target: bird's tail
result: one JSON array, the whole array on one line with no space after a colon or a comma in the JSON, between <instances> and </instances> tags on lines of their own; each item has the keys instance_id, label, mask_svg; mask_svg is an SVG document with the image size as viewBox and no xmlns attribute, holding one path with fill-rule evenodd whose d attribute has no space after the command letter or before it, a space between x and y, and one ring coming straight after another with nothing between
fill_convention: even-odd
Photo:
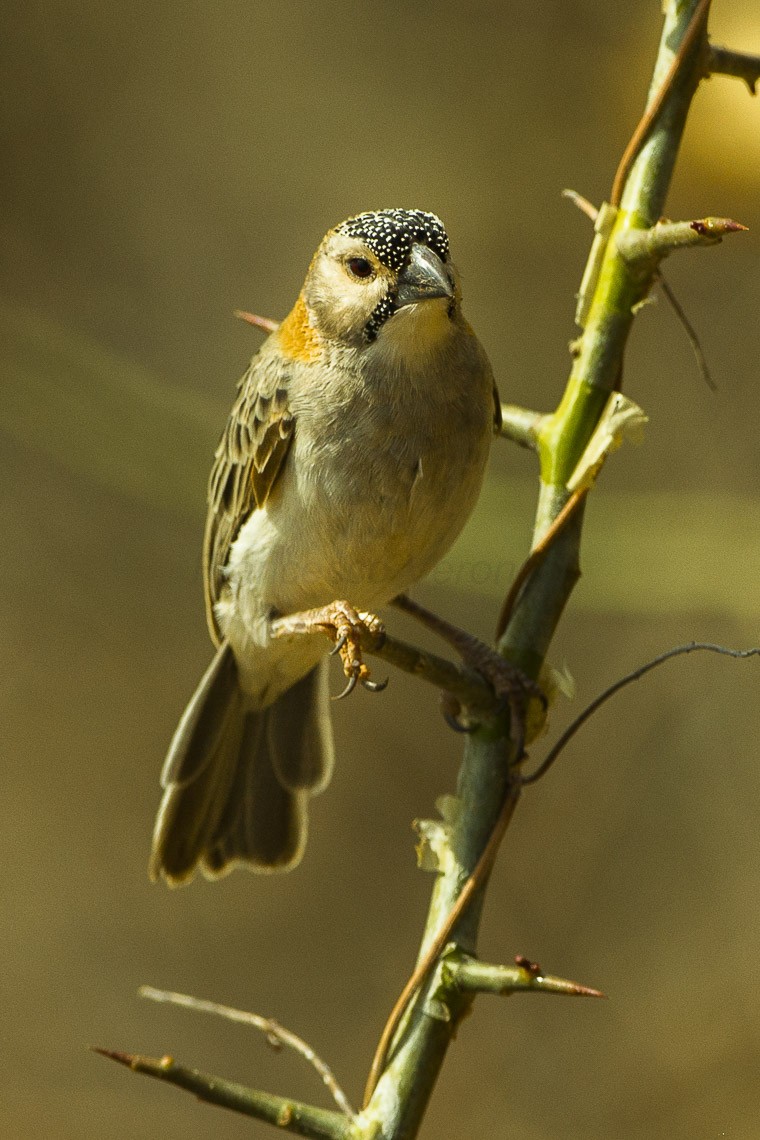
<instances>
[{"instance_id":1,"label":"bird's tail","mask_svg":"<svg viewBox=\"0 0 760 1140\"><path fill-rule=\"evenodd\" d=\"M288 870L301 860L306 839L308 798L325 788L331 775L333 755L325 660L265 709L252 712L239 686L236 662L230 646L224 641L202 679L175 732L162 773L163 796L155 826L149 872L154 881L162 876L173 886L190 880L198 866L209 877L219 877L239 863L260 871Z\"/></svg>"}]
</instances>

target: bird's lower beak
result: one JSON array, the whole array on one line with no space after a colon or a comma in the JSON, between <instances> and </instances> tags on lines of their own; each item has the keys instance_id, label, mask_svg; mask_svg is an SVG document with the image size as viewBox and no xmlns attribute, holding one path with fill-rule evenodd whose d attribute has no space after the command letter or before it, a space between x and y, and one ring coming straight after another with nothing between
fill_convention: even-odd
<instances>
[{"instance_id":1,"label":"bird's lower beak","mask_svg":"<svg viewBox=\"0 0 760 1140\"><path fill-rule=\"evenodd\" d=\"M415 243L412 247L411 254L408 262L399 274L396 307L398 308L434 298L452 298L454 294L453 284L444 264L437 254L426 245Z\"/></svg>"}]
</instances>

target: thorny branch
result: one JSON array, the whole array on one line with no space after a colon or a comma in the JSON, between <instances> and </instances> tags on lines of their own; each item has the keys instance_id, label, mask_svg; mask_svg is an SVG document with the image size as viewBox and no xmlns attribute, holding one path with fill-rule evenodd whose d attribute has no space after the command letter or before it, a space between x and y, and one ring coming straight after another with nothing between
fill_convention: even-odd
<instances>
[{"instance_id":1,"label":"thorny branch","mask_svg":"<svg viewBox=\"0 0 760 1140\"><path fill-rule=\"evenodd\" d=\"M285 1131L316 1140L352 1140L352 1123L344 1114L317 1108L292 1099L263 1092L180 1065L169 1055L155 1058L95 1047L94 1052L125 1066L131 1070L174 1085L194 1094L198 1099L272 1124Z\"/></svg>"},{"instance_id":2,"label":"thorny branch","mask_svg":"<svg viewBox=\"0 0 760 1140\"><path fill-rule=\"evenodd\" d=\"M611 397L621 386L624 349L635 314L656 280L659 260L672 247L657 246L656 224L661 217L692 96L700 80L712 72L740 76L753 91L760 74L759 59L709 45L705 31L711 0L666 0L664 25L646 111L620 161L609 200L595 221L597 231L584 278L581 335L574 345L570 376L560 406L548 416L507 408L505 435L538 452L541 476L532 552L505 607L498 649L531 677L537 677L562 612L577 579L585 497L597 472L584 485L572 490L575 471ZM449 797L442 821L421 821L428 859L437 871L417 965L390 1018L374 1061L364 1109L355 1118L250 1089L177 1065L171 1057L155 1059L100 1049L101 1053L131 1068L182 1087L206 1100L264 1120L298 1135L335 1140L414 1140L454 1032L477 992L511 992L521 988L580 994L598 994L577 984L544 977L537 966L519 958L515 968L476 962L477 935L489 872L524 785L545 771L552 754L533 775L523 778L510 755L509 725L502 721L485 724L466 740L456 797ZM487 699L489 687L475 674L388 638L383 648L367 644L366 649L459 695L465 704ZM270 331L277 323L249 314L238 314L251 323Z\"/></svg>"},{"instance_id":3,"label":"thorny branch","mask_svg":"<svg viewBox=\"0 0 760 1140\"><path fill-rule=\"evenodd\" d=\"M355 1113L348 1099L338 1083L332 1071L308 1043L273 1019L181 993L166 991L145 985L138 990L140 995L156 1002L173 1004L198 1012L207 1012L255 1028L264 1034L268 1043L275 1048L286 1046L304 1058L315 1070L327 1088L340 1111L350 1118L354 1117Z\"/></svg>"}]
</instances>

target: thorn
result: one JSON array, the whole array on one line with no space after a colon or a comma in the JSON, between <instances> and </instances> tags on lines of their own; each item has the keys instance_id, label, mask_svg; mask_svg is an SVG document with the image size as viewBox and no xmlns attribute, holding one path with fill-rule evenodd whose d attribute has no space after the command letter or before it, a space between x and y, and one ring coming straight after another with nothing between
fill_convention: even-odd
<instances>
[{"instance_id":1,"label":"thorn","mask_svg":"<svg viewBox=\"0 0 760 1140\"><path fill-rule=\"evenodd\" d=\"M515 954L515 966L541 982L541 987L552 993L566 994L574 998L606 998L606 994L589 986L583 986L578 982L570 982L565 978L557 978L546 975L537 962L533 962L523 954Z\"/></svg>"},{"instance_id":2,"label":"thorn","mask_svg":"<svg viewBox=\"0 0 760 1140\"><path fill-rule=\"evenodd\" d=\"M91 1046L90 1048L93 1052L131 1068L136 1058L131 1054L99 1047Z\"/></svg>"},{"instance_id":3,"label":"thorn","mask_svg":"<svg viewBox=\"0 0 760 1140\"><path fill-rule=\"evenodd\" d=\"M567 199L593 221L595 222L598 215L598 211L589 200L577 192L571 189L563 189L561 193L563 197Z\"/></svg>"},{"instance_id":4,"label":"thorn","mask_svg":"<svg viewBox=\"0 0 760 1140\"><path fill-rule=\"evenodd\" d=\"M709 389L714 392L718 390L714 381L710 370L696 330L689 320L681 304L661 272L658 273L659 284L667 300L684 330L695 357L699 372Z\"/></svg>"},{"instance_id":5,"label":"thorn","mask_svg":"<svg viewBox=\"0 0 760 1140\"><path fill-rule=\"evenodd\" d=\"M600 990L567 980L545 975L537 962L532 962L524 956L517 954L515 958L515 963L520 969L524 969L531 978L535 979L541 983L540 988L544 988L548 991L569 996L584 996L602 998L606 999L607 995Z\"/></svg>"},{"instance_id":6,"label":"thorn","mask_svg":"<svg viewBox=\"0 0 760 1140\"><path fill-rule=\"evenodd\" d=\"M279 322L273 320L256 314L237 309L232 311L235 317L246 322L253 326L270 333L275 331L279 326Z\"/></svg>"},{"instance_id":7,"label":"thorn","mask_svg":"<svg viewBox=\"0 0 760 1140\"><path fill-rule=\"evenodd\" d=\"M608 1001L608 996L602 991L575 983L574 982L568 992L571 996L586 996L600 998Z\"/></svg>"},{"instance_id":8,"label":"thorn","mask_svg":"<svg viewBox=\"0 0 760 1140\"><path fill-rule=\"evenodd\" d=\"M694 220L689 223L690 228L700 236L717 238L727 233L740 232L747 232L749 228L742 224L729 219L706 218Z\"/></svg>"}]
</instances>

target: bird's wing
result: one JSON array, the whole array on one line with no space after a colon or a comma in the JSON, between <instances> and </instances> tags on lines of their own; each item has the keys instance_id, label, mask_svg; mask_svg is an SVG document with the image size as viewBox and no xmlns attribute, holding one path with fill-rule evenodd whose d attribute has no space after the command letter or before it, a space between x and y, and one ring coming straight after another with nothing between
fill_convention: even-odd
<instances>
[{"instance_id":1,"label":"bird's wing","mask_svg":"<svg viewBox=\"0 0 760 1140\"><path fill-rule=\"evenodd\" d=\"M213 639L219 644L220 633L214 612L224 581L223 573L232 543L251 512L264 506L280 472L293 436L294 420L289 410L287 377L272 359L256 356L238 385L239 393L216 451L208 488L208 510L204 542L204 586L208 624Z\"/></svg>"}]
</instances>

